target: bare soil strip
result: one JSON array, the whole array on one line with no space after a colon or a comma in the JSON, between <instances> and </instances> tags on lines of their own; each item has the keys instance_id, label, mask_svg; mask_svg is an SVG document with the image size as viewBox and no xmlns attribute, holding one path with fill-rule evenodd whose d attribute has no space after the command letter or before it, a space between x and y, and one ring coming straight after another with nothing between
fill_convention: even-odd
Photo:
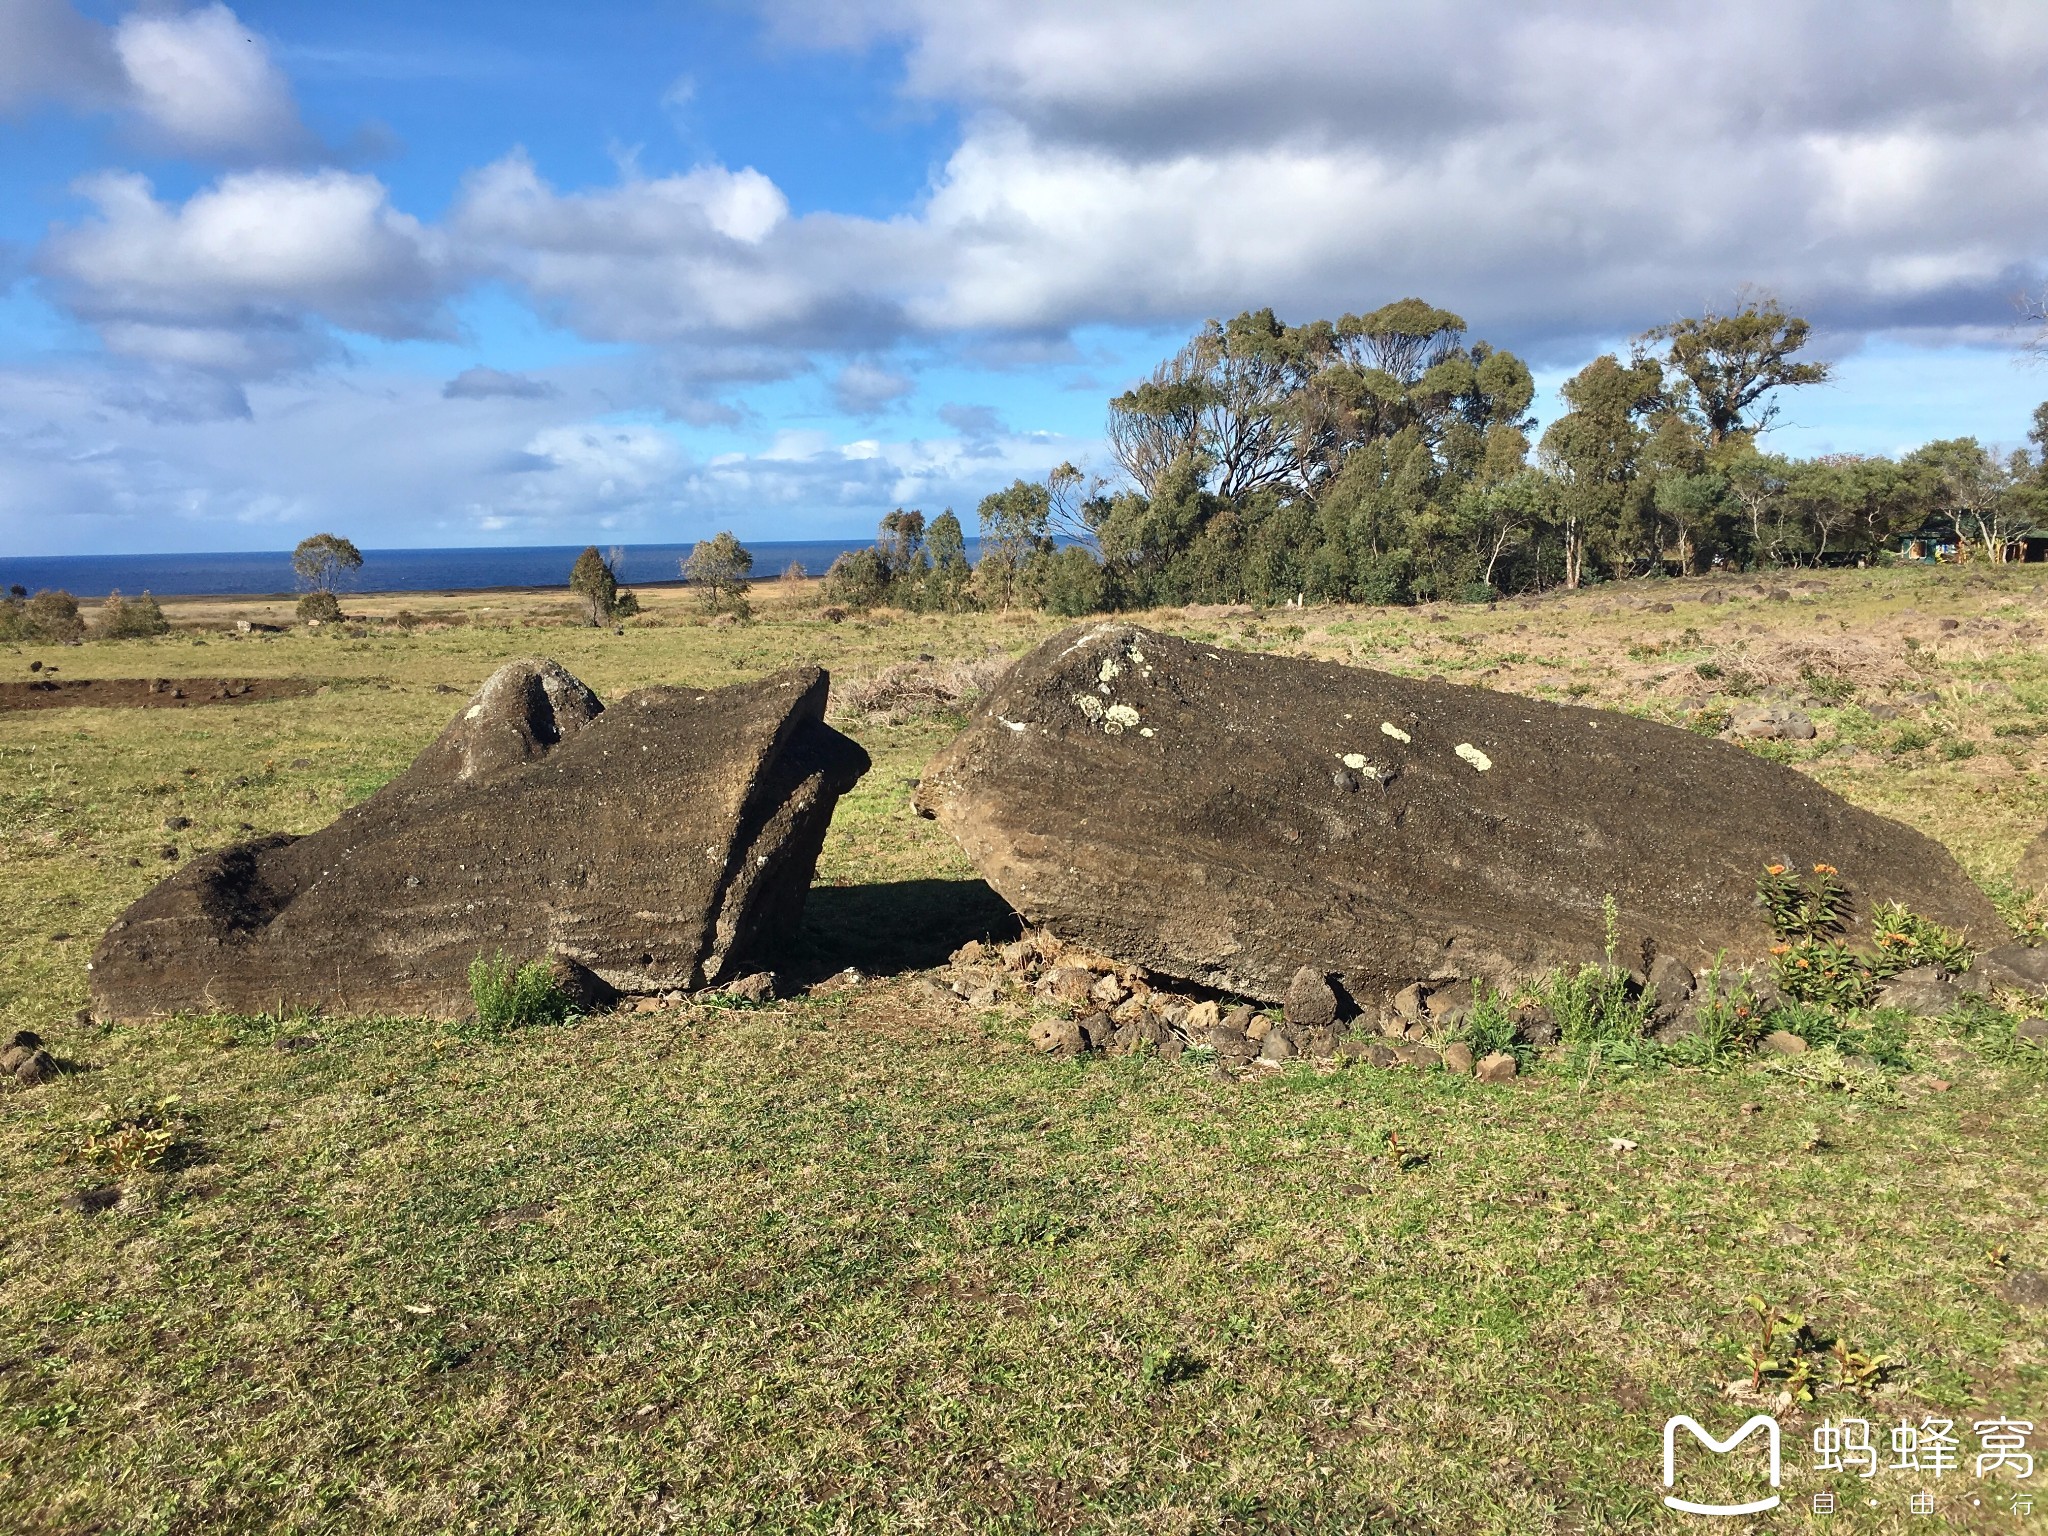
<instances>
[{"instance_id":1,"label":"bare soil strip","mask_svg":"<svg viewBox=\"0 0 2048 1536\"><path fill-rule=\"evenodd\" d=\"M0 683L0 711L76 707L143 708L185 708L214 704L243 704L311 695L322 685L318 679L293 678L275 679L171 678L158 679L36 679Z\"/></svg>"}]
</instances>

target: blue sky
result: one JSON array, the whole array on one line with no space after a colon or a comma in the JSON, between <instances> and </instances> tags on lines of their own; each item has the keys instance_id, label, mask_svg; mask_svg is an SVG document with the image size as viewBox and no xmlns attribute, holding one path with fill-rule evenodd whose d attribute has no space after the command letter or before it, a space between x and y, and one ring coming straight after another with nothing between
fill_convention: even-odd
<instances>
[{"instance_id":1,"label":"blue sky","mask_svg":"<svg viewBox=\"0 0 2048 1536\"><path fill-rule=\"evenodd\" d=\"M1207 317L1268 304L1299 320L1423 294L1537 367L1543 415L1573 368L1651 325L1763 286L1814 318L1837 381L1789 400L1772 445L1789 452L1898 452L1942 435L2018 445L2048 377L2026 359L2015 295L2041 291L2048 233L2048 11L2029 0L1873 1L1850 34L1826 0L1630 6L1277 0L1253 13L1223 0L901 0L695 4L101 4L0 0L0 550L17 554L283 547L330 526L375 546L691 539L726 526L752 538L863 537L893 504L969 509L985 492L1069 458L1104 473L1103 406Z\"/></svg>"}]
</instances>

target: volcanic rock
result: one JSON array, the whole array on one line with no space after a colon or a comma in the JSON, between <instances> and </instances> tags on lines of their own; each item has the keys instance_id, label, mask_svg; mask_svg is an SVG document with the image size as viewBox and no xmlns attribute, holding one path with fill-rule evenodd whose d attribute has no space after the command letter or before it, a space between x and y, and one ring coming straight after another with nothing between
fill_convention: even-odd
<instances>
[{"instance_id":1,"label":"volcanic rock","mask_svg":"<svg viewBox=\"0 0 2048 1536\"><path fill-rule=\"evenodd\" d=\"M2044 830L2032 839L2023 852L2013 877L2015 885L2038 896L2048 896L2048 830Z\"/></svg>"},{"instance_id":2,"label":"volcanic rock","mask_svg":"<svg viewBox=\"0 0 2048 1536\"><path fill-rule=\"evenodd\" d=\"M1909 828L1854 807L1802 774L1738 748L1634 717L1332 664L1225 650L1113 622L1067 630L1022 659L995 683L968 729L927 766L914 801L954 836L989 883L1028 919L1128 963L1227 992L1277 1001L1306 960L1361 1000L1419 981L1484 978L1497 984L1603 957L1603 897L1618 899L1622 952L1670 954L1699 969L1719 953L1761 956L1774 940L1754 890L1767 863L1838 865L1856 901L1850 940L1868 939L1867 911L1885 899L1978 939L2003 931L1996 911L1939 845ZM1331 784L1340 765L1368 781L1354 794Z\"/></svg>"},{"instance_id":3,"label":"volcanic rock","mask_svg":"<svg viewBox=\"0 0 2048 1536\"><path fill-rule=\"evenodd\" d=\"M1289 1024L1312 1029L1325 1027L1335 1022L1338 1010L1338 999L1323 975L1312 967L1304 966L1298 970L1289 983L1284 999L1285 1017Z\"/></svg>"},{"instance_id":4,"label":"volcanic rock","mask_svg":"<svg viewBox=\"0 0 2048 1536\"><path fill-rule=\"evenodd\" d=\"M544 961L621 994L692 990L747 974L749 962L795 928L835 802L869 766L865 752L822 722L829 679L811 666L722 690L659 686L628 694L608 708L555 662L530 658L503 666L405 772L318 833L261 837L197 858L137 901L103 936L91 966L94 1012L104 1020L172 1013L300 1009L455 1018L469 1013L468 968L478 956Z\"/></svg>"}]
</instances>

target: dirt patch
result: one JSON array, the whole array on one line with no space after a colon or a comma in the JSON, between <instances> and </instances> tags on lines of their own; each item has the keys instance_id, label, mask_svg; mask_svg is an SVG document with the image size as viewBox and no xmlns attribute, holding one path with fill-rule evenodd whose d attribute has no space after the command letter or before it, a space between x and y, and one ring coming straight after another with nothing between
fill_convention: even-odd
<instances>
[{"instance_id":1,"label":"dirt patch","mask_svg":"<svg viewBox=\"0 0 2048 1536\"><path fill-rule=\"evenodd\" d=\"M0 711L65 707L184 708L213 704L244 704L311 695L322 685L318 680L298 678L270 679L177 678L173 679L64 679L38 678L25 681L0 682Z\"/></svg>"}]
</instances>

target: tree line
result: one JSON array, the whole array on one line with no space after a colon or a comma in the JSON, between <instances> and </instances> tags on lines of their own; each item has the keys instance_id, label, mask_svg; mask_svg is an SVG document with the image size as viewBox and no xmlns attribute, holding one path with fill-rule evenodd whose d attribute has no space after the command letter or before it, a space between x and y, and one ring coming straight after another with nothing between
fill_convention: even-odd
<instances>
[{"instance_id":1,"label":"tree line","mask_svg":"<svg viewBox=\"0 0 2048 1536\"><path fill-rule=\"evenodd\" d=\"M2048 508L2048 404L2036 410L2028 447L2000 457L1972 437L1934 442L1896 459L1848 454L1796 459L1758 447L1786 392L1827 381L1830 365L1804 358L1810 323L1763 296L1644 332L1628 353L1598 356L1562 386L1565 411L1532 441L1534 380L1521 358L1469 336L1463 318L1412 297L1364 314L1289 326L1267 308L1208 325L1110 406L1106 438L1120 478L1090 481L1071 464L985 497L979 507L980 561L969 569L957 517L892 511L875 546L841 557L827 575L827 598L851 606L1040 606L1065 614L1198 602L1475 600L1634 575L1867 562L1894 553L1902 536L1923 531L1964 558L2013 559Z\"/></svg>"}]
</instances>

